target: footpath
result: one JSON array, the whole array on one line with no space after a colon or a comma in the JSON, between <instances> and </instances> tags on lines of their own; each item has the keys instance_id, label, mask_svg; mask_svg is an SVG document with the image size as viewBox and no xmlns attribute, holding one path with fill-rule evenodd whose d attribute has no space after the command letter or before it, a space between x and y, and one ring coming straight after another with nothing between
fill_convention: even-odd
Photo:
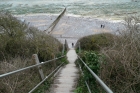
<instances>
[{"instance_id":1,"label":"footpath","mask_svg":"<svg viewBox=\"0 0 140 93\"><path fill-rule=\"evenodd\" d=\"M77 55L74 49L70 49L67 54L67 58L69 62L63 69L62 67L62 69L56 77L54 81L50 90L50 93L74 93L74 90L78 80L77 80L79 75L78 71L79 73L79 71L75 64L76 63L74 63L77 58Z\"/></svg>"}]
</instances>

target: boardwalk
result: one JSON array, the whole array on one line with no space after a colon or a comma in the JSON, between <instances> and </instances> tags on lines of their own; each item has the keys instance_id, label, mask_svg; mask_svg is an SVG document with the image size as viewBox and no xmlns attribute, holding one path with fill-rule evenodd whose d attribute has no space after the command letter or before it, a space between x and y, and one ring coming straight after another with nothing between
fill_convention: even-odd
<instances>
[{"instance_id":1,"label":"boardwalk","mask_svg":"<svg viewBox=\"0 0 140 93\"><path fill-rule=\"evenodd\" d=\"M75 64L76 63L74 63L77 58L77 57L76 53L74 49L70 49L67 54L67 56L69 63L63 68L55 79L53 84L50 90L50 93L75 93L73 92L77 83L77 79L79 75L78 74L78 70Z\"/></svg>"}]
</instances>

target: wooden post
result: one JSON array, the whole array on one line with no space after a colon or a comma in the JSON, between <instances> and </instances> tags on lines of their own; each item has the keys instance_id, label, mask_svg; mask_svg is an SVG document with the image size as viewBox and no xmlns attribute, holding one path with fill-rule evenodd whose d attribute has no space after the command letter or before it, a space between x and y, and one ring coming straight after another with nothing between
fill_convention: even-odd
<instances>
[{"instance_id":1,"label":"wooden post","mask_svg":"<svg viewBox=\"0 0 140 93\"><path fill-rule=\"evenodd\" d=\"M69 48L66 38L65 41L65 50L67 50L68 52Z\"/></svg>"},{"instance_id":2,"label":"wooden post","mask_svg":"<svg viewBox=\"0 0 140 93\"><path fill-rule=\"evenodd\" d=\"M39 64L38 68L41 80L43 80L45 77L43 73L42 66L40 65ZM37 54L33 54L33 56L32 57L35 63L38 64L40 63L38 57L38 55Z\"/></svg>"},{"instance_id":3,"label":"wooden post","mask_svg":"<svg viewBox=\"0 0 140 93\"><path fill-rule=\"evenodd\" d=\"M62 56L63 55L64 55L65 48L65 44L63 44Z\"/></svg>"},{"instance_id":4,"label":"wooden post","mask_svg":"<svg viewBox=\"0 0 140 93\"><path fill-rule=\"evenodd\" d=\"M81 53L81 49L80 42L79 43L79 53Z\"/></svg>"},{"instance_id":5,"label":"wooden post","mask_svg":"<svg viewBox=\"0 0 140 93\"><path fill-rule=\"evenodd\" d=\"M65 49L67 49L66 44L66 38L65 41L64 45Z\"/></svg>"},{"instance_id":6,"label":"wooden post","mask_svg":"<svg viewBox=\"0 0 140 93\"><path fill-rule=\"evenodd\" d=\"M56 67L57 67L56 62L56 60L53 61L53 66ZM53 55L54 60L55 59L55 55Z\"/></svg>"}]
</instances>

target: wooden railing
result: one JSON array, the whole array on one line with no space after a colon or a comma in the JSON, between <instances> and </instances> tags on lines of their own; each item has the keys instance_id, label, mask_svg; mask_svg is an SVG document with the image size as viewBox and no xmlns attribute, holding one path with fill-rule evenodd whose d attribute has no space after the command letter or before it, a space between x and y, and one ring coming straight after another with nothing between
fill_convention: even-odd
<instances>
[{"instance_id":1,"label":"wooden railing","mask_svg":"<svg viewBox=\"0 0 140 93\"><path fill-rule=\"evenodd\" d=\"M107 93L113 93L113 91L100 79L88 66L82 59L82 57L81 59L79 55L78 58L86 68L89 72L91 75L92 73L92 75L96 80L102 87ZM85 80L85 83L88 89L89 93L92 93L90 88L87 82ZM80 54L81 52L81 46L79 41L78 43L78 48ZM80 63L78 63L79 67L80 70L82 74L84 74L81 68Z\"/></svg>"},{"instance_id":2,"label":"wooden railing","mask_svg":"<svg viewBox=\"0 0 140 93\"><path fill-rule=\"evenodd\" d=\"M43 71L41 67L41 66L46 64L57 60L62 58L67 57L65 55L60 57L56 58L43 62L40 63L38 58L37 54L33 54L33 59L36 63L37 64L33 65L23 68L10 72L3 74L0 75L0 79L1 79L14 74L19 73L26 70L37 67L41 78L43 80L41 82L36 85L33 89L28 92L29 93L31 93L37 88L45 81L52 76L52 75L57 73L58 70L59 72L60 67L65 63L63 62L58 66L55 68L56 69L52 71L49 75L45 76L44 77Z\"/></svg>"}]
</instances>

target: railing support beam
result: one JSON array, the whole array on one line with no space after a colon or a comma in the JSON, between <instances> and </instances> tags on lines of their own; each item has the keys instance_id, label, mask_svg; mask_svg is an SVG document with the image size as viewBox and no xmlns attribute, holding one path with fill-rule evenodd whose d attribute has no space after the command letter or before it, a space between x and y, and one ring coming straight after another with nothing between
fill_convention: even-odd
<instances>
[{"instance_id":1,"label":"railing support beam","mask_svg":"<svg viewBox=\"0 0 140 93\"><path fill-rule=\"evenodd\" d=\"M81 53L81 46L79 41L79 53Z\"/></svg>"},{"instance_id":2,"label":"railing support beam","mask_svg":"<svg viewBox=\"0 0 140 93\"><path fill-rule=\"evenodd\" d=\"M39 74L42 81L45 77L43 73L42 66L40 64L38 67ZM37 54L33 54L32 57L33 61L37 64L38 64L40 63L38 57L38 55Z\"/></svg>"},{"instance_id":3,"label":"railing support beam","mask_svg":"<svg viewBox=\"0 0 140 93\"><path fill-rule=\"evenodd\" d=\"M65 48L65 44L63 44L62 56L63 55L64 55Z\"/></svg>"}]
</instances>

